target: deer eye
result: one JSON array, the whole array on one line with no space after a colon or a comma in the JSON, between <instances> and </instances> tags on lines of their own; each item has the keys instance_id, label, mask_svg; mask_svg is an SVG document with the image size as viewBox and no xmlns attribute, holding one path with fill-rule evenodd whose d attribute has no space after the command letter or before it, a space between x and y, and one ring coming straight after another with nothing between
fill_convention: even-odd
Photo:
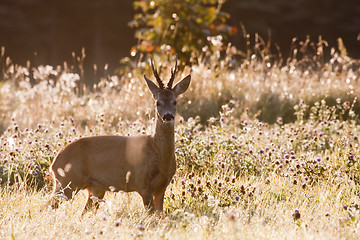
<instances>
[{"instance_id":1,"label":"deer eye","mask_svg":"<svg viewBox=\"0 0 360 240\"><path fill-rule=\"evenodd\" d=\"M158 106L160 106L160 102L158 101L156 102L156 106L160 107Z\"/></svg>"},{"instance_id":2,"label":"deer eye","mask_svg":"<svg viewBox=\"0 0 360 240\"><path fill-rule=\"evenodd\" d=\"M173 103L173 105L176 105L177 103L176 99Z\"/></svg>"}]
</instances>

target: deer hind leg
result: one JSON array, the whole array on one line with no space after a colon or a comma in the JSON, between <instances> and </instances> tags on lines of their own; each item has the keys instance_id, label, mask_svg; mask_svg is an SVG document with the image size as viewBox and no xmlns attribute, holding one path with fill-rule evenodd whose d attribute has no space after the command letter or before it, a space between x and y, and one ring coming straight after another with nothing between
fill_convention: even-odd
<instances>
[{"instance_id":1,"label":"deer hind leg","mask_svg":"<svg viewBox=\"0 0 360 240\"><path fill-rule=\"evenodd\" d=\"M54 184L53 191L50 201L49 199L49 204L50 202L52 208L54 209L59 207L59 198L61 197L67 200L70 200L75 192L76 194L76 190L72 189L71 184L69 183L64 187L62 187L66 184L60 182L58 179L54 178Z\"/></svg>"},{"instance_id":2,"label":"deer hind leg","mask_svg":"<svg viewBox=\"0 0 360 240\"><path fill-rule=\"evenodd\" d=\"M90 186L86 188L88 196L87 197L87 201L85 205L83 213L84 213L89 210L94 206L95 206L96 211L99 207L99 200L100 202L103 198L105 194L105 191L100 188L94 186ZM98 198L96 199L92 199L92 197Z\"/></svg>"},{"instance_id":3,"label":"deer hind leg","mask_svg":"<svg viewBox=\"0 0 360 240\"><path fill-rule=\"evenodd\" d=\"M61 189L61 185L55 178L54 181L53 192L52 192L50 200L48 202L50 206L54 209L58 208L59 206L59 201L57 197L57 194L59 194Z\"/></svg>"}]
</instances>

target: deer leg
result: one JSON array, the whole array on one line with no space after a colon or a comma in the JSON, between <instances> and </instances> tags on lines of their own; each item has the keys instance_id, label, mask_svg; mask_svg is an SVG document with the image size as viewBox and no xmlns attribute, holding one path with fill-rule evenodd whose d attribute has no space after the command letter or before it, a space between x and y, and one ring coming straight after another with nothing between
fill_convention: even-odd
<instances>
[{"instance_id":1,"label":"deer leg","mask_svg":"<svg viewBox=\"0 0 360 240\"><path fill-rule=\"evenodd\" d=\"M62 183L57 180L55 180L54 183L55 184L53 190L52 196L48 203L50 203L52 208L54 209L59 207L59 197L64 197L67 199L65 200L70 200L72 198L74 191L71 187L69 183L65 188L61 187L64 185ZM77 192L76 190L75 193Z\"/></svg>"},{"instance_id":2,"label":"deer leg","mask_svg":"<svg viewBox=\"0 0 360 240\"><path fill-rule=\"evenodd\" d=\"M83 213L89 210L93 207L93 202L94 200L90 197L95 197L99 199L100 200L102 200L105 194L105 190L104 192L102 189L94 187L95 186L91 186L86 188L88 196L87 199L87 201L84 208ZM99 207L99 201L97 200L94 201L96 201L94 204L96 211Z\"/></svg>"},{"instance_id":3,"label":"deer leg","mask_svg":"<svg viewBox=\"0 0 360 240\"><path fill-rule=\"evenodd\" d=\"M155 210L159 212L162 212L163 210L163 202L165 193L168 183L166 179L162 174L159 174L152 180L151 185L152 189L154 189L153 199L154 203Z\"/></svg>"},{"instance_id":4,"label":"deer leg","mask_svg":"<svg viewBox=\"0 0 360 240\"><path fill-rule=\"evenodd\" d=\"M163 210L163 202L166 188L160 190L155 192L154 195L153 199L154 203L155 210L159 212L162 212Z\"/></svg>"},{"instance_id":5,"label":"deer leg","mask_svg":"<svg viewBox=\"0 0 360 240\"><path fill-rule=\"evenodd\" d=\"M143 201L145 208L149 209L151 213L152 212L154 211L154 207L153 196L151 192L152 191L147 190L140 193L140 194L143 200Z\"/></svg>"},{"instance_id":6,"label":"deer leg","mask_svg":"<svg viewBox=\"0 0 360 240\"><path fill-rule=\"evenodd\" d=\"M56 197L56 193L57 195L60 191L61 189L61 185L55 178L54 183L53 191L51 197L49 201L49 203L53 209L55 209L59 207L59 201Z\"/></svg>"}]
</instances>

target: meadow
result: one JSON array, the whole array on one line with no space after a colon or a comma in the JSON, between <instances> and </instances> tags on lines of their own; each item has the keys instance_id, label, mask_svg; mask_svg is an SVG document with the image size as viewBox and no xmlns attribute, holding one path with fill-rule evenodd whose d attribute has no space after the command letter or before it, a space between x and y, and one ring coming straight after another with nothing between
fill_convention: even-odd
<instances>
[{"instance_id":1,"label":"meadow","mask_svg":"<svg viewBox=\"0 0 360 240\"><path fill-rule=\"evenodd\" d=\"M163 214L150 214L144 209L140 196L135 193L113 192L107 193L97 212L93 211L81 215L85 196L81 192L72 200L63 202L56 211L47 205L52 186L48 168L58 152L69 143L83 136L110 134L132 135L151 134L154 130L154 103L143 79L143 74L151 75L147 59L138 56L131 60L133 64L126 74L103 76L97 85L84 87L81 72L70 66L18 66L1 52L2 78L0 89L0 128L2 132L0 143L0 239L360 239L360 155L359 150L360 132L359 117L360 61L349 57L339 38L339 47L329 50L329 60L324 60L324 40L296 42L288 59L283 63L282 57L270 52L260 40L243 52L230 45L224 47L220 41L213 39L214 46L219 48L212 53L206 51L189 65L182 66L175 81L190 73L193 79L190 88L179 100L175 128L177 171L166 193ZM164 54L154 57L156 63L162 66L161 77L169 76L173 60L164 46Z\"/></svg>"}]
</instances>

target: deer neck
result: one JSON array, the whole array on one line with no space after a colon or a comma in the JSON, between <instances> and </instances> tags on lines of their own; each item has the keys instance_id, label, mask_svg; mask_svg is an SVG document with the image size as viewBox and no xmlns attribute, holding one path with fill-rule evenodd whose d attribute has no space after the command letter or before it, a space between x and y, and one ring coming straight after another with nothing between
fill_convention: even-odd
<instances>
[{"instance_id":1,"label":"deer neck","mask_svg":"<svg viewBox=\"0 0 360 240\"><path fill-rule=\"evenodd\" d=\"M164 167L166 166L173 167L174 164L169 164L171 163L175 163L175 150L174 129L174 124L164 123L162 119L161 118L157 116L156 123L155 132L153 135L154 142L156 145L158 149L158 151L160 155L160 159L161 163L164 163Z\"/></svg>"}]
</instances>

